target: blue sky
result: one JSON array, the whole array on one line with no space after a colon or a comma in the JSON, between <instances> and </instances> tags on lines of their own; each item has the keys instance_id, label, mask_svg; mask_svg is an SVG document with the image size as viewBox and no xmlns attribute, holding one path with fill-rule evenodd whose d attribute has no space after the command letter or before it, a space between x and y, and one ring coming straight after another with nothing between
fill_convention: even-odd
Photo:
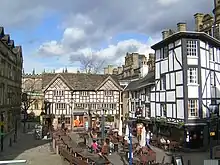
<instances>
[{"instance_id":1,"label":"blue sky","mask_svg":"<svg viewBox=\"0 0 220 165\"><path fill-rule=\"evenodd\" d=\"M74 72L80 69L84 65L85 61L93 61L94 66L103 61L105 65L119 65L123 64L124 57L127 52L136 52L147 55L151 52L150 46L161 40L161 31L165 29L171 28L175 30L177 22L186 22L189 28L193 28L194 21L193 15L197 12L210 13L213 8L213 4L206 0L196 0L192 1L188 0L183 1L179 0L141 0L137 1L127 0L114 0L110 1L90 0L62 0L40 0L36 1L22 0L2 0L0 8L0 20L6 31L14 39L16 44L20 44L23 48L24 64L24 68L26 72L30 72L34 67L39 74L45 69L50 72L54 69L58 72L67 67ZM187 6L190 2L191 6Z\"/></svg>"}]
</instances>

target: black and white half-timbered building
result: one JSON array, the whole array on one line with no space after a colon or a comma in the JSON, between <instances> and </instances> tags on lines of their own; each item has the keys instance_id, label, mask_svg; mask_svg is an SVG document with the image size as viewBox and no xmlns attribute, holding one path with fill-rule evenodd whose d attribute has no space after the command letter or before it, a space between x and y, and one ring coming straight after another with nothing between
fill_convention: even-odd
<instances>
[{"instance_id":1,"label":"black and white half-timbered building","mask_svg":"<svg viewBox=\"0 0 220 165\"><path fill-rule=\"evenodd\" d=\"M155 71L154 73L154 68L155 60L154 62L155 55L153 54L149 54L148 60L147 62L142 64L141 71L140 75L141 73L140 79L130 82L126 88L125 87L124 93L127 93L128 97L127 107L129 115L129 118L134 119L138 119L136 118L143 119L150 119L150 95L151 89L154 85L155 81L154 83L155 77L154 78Z\"/></svg>"},{"instance_id":2,"label":"black and white half-timbered building","mask_svg":"<svg viewBox=\"0 0 220 165\"><path fill-rule=\"evenodd\" d=\"M65 116L65 122L66 126L70 129L74 126L74 119L79 119L83 127L84 117L88 115L88 110L90 110L92 114L100 114L103 112L107 115L113 115L111 116L119 115L121 110L122 104L120 98L122 89L119 84L116 77L113 75L86 74L82 73L45 73L42 75L43 87L43 91L45 96L45 100L50 103L50 113L55 115L54 123L53 124L55 128L59 127L62 121L61 116Z\"/></svg>"},{"instance_id":3,"label":"black and white half-timbered building","mask_svg":"<svg viewBox=\"0 0 220 165\"><path fill-rule=\"evenodd\" d=\"M159 119L164 118L168 124L174 125L176 124L183 125L183 127L179 127L180 132L179 135L179 140L182 139L186 147L195 148L200 148L208 145L208 122L207 118L209 115L209 106L212 104L220 104L220 42L207 34L202 32L194 32L180 31L175 33L152 46L155 51L156 56L155 63L155 86L151 92L151 117ZM171 129L170 134L177 135Z\"/></svg>"}]
</instances>

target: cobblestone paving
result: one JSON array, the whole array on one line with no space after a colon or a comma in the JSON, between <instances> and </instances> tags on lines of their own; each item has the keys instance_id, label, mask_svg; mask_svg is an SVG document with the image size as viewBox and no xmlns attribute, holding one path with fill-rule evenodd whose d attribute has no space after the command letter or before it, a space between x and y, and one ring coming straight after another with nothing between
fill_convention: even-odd
<instances>
[{"instance_id":1,"label":"cobblestone paving","mask_svg":"<svg viewBox=\"0 0 220 165\"><path fill-rule=\"evenodd\" d=\"M20 133L19 136L17 143L13 143L13 147L5 146L4 152L0 153L0 160L23 160L27 160L27 164L32 165L65 165L66 163L62 160L60 156L55 154L51 151L51 146L49 142L47 141L39 140L35 140L33 135L33 131L25 133Z\"/></svg>"}]
</instances>

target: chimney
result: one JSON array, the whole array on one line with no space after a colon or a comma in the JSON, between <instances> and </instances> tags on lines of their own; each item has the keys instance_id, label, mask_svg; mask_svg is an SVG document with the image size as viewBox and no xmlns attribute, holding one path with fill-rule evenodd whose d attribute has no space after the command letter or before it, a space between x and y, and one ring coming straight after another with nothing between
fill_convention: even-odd
<instances>
[{"instance_id":1,"label":"chimney","mask_svg":"<svg viewBox=\"0 0 220 165\"><path fill-rule=\"evenodd\" d=\"M169 31L168 30L164 30L163 32L162 30L162 38L163 40L167 38L168 36L169 38Z\"/></svg>"},{"instance_id":2,"label":"chimney","mask_svg":"<svg viewBox=\"0 0 220 165\"><path fill-rule=\"evenodd\" d=\"M186 23L181 22L177 24L177 31L179 32L183 31L187 31Z\"/></svg>"},{"instance_id":3,"label":"chimney","mask_svg":"<svg viewBox=\"0 0 220 165\"><path fill-rule=\"evenodd\" d=\"M205 15L201 13L197 13L194 15L195 23L195 31L199 32L201 30L200 26L203 24L202 21L204 16Z\"/></svg>"}]
</instances>

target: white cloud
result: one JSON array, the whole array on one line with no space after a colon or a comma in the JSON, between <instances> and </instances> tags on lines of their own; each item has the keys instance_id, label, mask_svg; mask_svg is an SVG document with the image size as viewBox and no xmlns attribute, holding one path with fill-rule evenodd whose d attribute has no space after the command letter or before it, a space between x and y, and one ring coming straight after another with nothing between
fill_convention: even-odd
<instances>
[{"instance_id":1,"label":"white cloud","mask_svg":"<svg viewBox=\"0 0 220 165\"><path fill-rule=\"evenodd\" d=\"M162 5L166 6L174 4L180 1L181 0L158 0L158 2Z\"/></svg>"}]
</instances>

